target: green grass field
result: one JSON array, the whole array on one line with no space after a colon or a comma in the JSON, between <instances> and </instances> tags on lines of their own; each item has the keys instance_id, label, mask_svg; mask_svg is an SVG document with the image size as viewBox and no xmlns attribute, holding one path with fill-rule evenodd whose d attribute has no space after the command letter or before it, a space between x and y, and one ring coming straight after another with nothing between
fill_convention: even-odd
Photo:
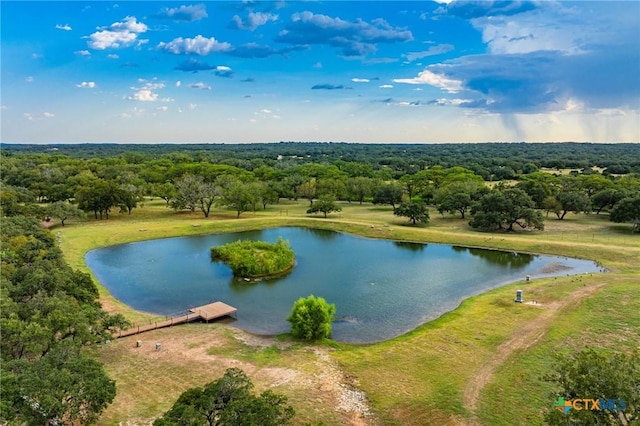
<instances>
[{"instance_id":1,"label":"green grass field","mask_svg":"<svg viewBox=\"0 0 640 426\"><path fill-rule=\"evenodd\" d=\"M184 389L217 379L227 366L242 366L259 389L271 388L287 395L297 411L296 424L321 421L327 424L443 425L448 424L523 425L542 424L542 413L553 407L552 385L540 379L551 367L555 353L566 353L588 344L627 351L640 346L640 241L628 226L609 223L607 215L568 215L562 222L548 217L544 232L482 233L471 230L465 221L449 216L443 217L431 209L431 223L424 227L410 227L388 207L343 203L341 212L324 219L305 215L308 202L287 202L236 218L233 211L218 209L207 219L197 214L175 213L164 206L164 202L148 201L130 215L112 215L111 219L56 227L66 259L72 267L87 271L82 256L93 248L146 239L283 226L307 226L346 232L370 237L453 244L569 256L595 260L609 271L604 274L551 278L511 284L464 301L459 308L403 336L378 344L352 345L330 342L316 347L293 343L285 337L260 345L240 339L234 330L222 325L189 325L154 331L138 338L162 341L168 348L156 353L143 345L144 351L132 349L137 336L118 340L95 351L117 383L118 396L102 417L100 424L144 424L163 413ZM361 419L336 409L332 379L350 382L366 393L373 415ZM101 287L101 300L107 310L123 313L134 322L151 321L155 316L133 311L114 299ZM512 303L516 288L524 288L526 297L540 302L539 306ZM517 336L533 336L528 341Z\"/></svg>"}]
</instances>

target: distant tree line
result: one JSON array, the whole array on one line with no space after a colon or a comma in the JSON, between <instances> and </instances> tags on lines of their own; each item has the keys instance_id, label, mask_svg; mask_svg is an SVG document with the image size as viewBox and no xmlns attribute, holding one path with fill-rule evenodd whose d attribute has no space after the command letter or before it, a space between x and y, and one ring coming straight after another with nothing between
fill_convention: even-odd
<instances>
[{"instance_id":1,"label":"distant tree line","mask_svg":"<svg viewBox=\"0 0 640 426\"><path fill-rule=\"evenodd\" d=\"M594 166L605 170L605 174L626 174L640 171L640 144L556 143L400 144L376 144L281 142L277 143L241 144L65 144L44 145L22 144L1 144L3 155L24 154L58 154L82 159L123 157L130 164L141 164L153 159L170 158L174 161L206 162L230 165L245 169L254 168L262 164L273 165L275 161L299 164L307 162L333 163L338 162L369 164L376 170L385 167L402 174L411 173L437 164L445 168L462 165L471 169L486 180L497 180L508 179L519 174L527 174L542 168L564 169L569 168L588 173Z\"/></svg>"},{"instance_id":2,"label":"distant tree line","mask_svg":"<svg viewBox=\"0 0 640 426\"><path fill-rule=\"evenodd\" d=\"M234 145L240 151L232 158L227 145L197 146L153 146L148 154L139 147L112 157L83 158L54 152L32 153L33 147L2 152L3 173L0 189L0 207L4 216L25 214L47 220L56 219L65 224L69 220L82 220L87 213L95 219L108 219L114 211L128 215L148 197L162 198L175 211L198 212L208 218L213 208L233 210L238 218L246 212L264 209L284 199L309 201L308 214L340 212L339 202L390 205L396 215L407 217L413 224L428 223L428 212L422 205L432 205L442 214L454 215L470 221L471 226L480 229L543 229L543 220L551 215L562 221L568 213L610 212L612 221L632 222L635 230L640 226L634 200L640 195L640 175L634 172L618 175L597 171L592 162L586 162L586 168L562 174L557 171L541 170L542 163L528 160L541 152L565 153L567 146L554 144L490 144L486 146L446 145L450 150L419 145L298 144ZM574 149L583 148L601 163L602 158L595 154L610 151L617 155L632 154L640 145L608 145L604 147L587 144L568 144ZM446 165L433 164L436 160L418 155L431 150L437 153L436 159L460 162ZM309 161L320 153L329 152L329 145L342 154L334 160L335 154L321 154L322 161ZM484 157L480 154L498 155L498 148L514 153L514 157ZM90 149L114 152L124 147L107 145ZM625 160L631 171L638 156L628 155ZM499 176L502 181L490 187L487 183ZM398 154L396 160L391 160L390 153ZM406 157L405 151L416 155Z\"/></svg>"}]
</instances>

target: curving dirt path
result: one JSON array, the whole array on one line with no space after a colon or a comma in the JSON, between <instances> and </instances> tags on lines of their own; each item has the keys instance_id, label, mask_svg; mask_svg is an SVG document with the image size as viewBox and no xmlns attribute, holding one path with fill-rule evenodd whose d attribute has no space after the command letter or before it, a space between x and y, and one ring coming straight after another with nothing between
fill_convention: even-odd
<instances>
[{"instance_id":1,"label":"curving dirt path","mask_svg":"<svg viewBox=\"0 0 640 426\"><path fill-rule=\"evenodd\" d=\"M565 307L576 303L586 298L604 286L605 282L578 289L562 300L543 305L537 305L545 310L534 320L527 323L522 327L515 331L511 339L499 346L495 354L490 361L480 367L468 382L464 391L464 404L474 415L470 422L471 426L480 424L475 415L475 411L481 390L491 379L498 367L511 355L516 351L528 348L536 344L547 332L552 319L557 315L559 310Z\"/></svg>"}]
</instances>

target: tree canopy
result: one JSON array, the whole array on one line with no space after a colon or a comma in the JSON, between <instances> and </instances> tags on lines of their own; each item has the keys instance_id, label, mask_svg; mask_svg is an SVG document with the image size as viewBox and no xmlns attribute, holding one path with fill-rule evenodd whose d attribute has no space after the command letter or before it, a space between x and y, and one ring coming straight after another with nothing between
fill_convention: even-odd
<instances>
[{"instance_id":1,"label":"tree canopy","mask_svg":"<svg viewBox=\"0 0 640 426\"><path fill-rule=\"evenodd\" d=\"M424 203L411 201L409 202L402 202L399 206L394 209L394 215L399 216L407 217L412 224L415 225L418 223L424 224L428 223L429 219L429 211Z\"/></svg>"},{"instance_id":2,"label":"tree canopy","mask_svg":"<svg viewBox=\"0 0 640 426\"><path fill-rule=\"evenodd\" d=\"M312 204L307 211L307 214L310 214L319 212L323 213L325 219L329 213L334 212L339 212L342 210L341 207L337 206L334 197L329 195L325 195Z\"/></svg>"},{"instance_id":3,"label":"tree canopy","mask_svg":"<svg viewBox=\"0 0 640 426\"><path fill-rule=\"evenodd\" d=\"M625 198L621 200L616 204L614 206L610 214L610 220L614 222L631 222L633 226L632 231L640 231L640 195L638 196Z\"/></svg>"},{"instance_id":4,"label":"tree canopy","mask_svg":"<svg viewBox=\"0 0 640 426\"><path fill-rule=\"evenodd\" d=\"M545 416L546 422L551 425L632 425L640 418L640 352L630 354L598 351L588 347L569 356L558 356L554 370L544 378L557 386L556 401L557 409L549 411ZM589 399L598 400L598 409L574 409L571 401ZM576 401L577 407L585 408L584 403ZM569 402L572 408L565 408L564 402Z\"/></svg>"},{"instance_id":5,"label":"tree canopy","mask_svg":"<svg viewBox=\"0 0 640 426\"><path fill-rule=\"evenodd\" d=\"M0 407L0 416L3 420L18 424L53 424L57 422L92 424L115 396L115 386L99 363L83 351L82 347L111 339L111 328L123 328L128 324L120 315L112 316L104 312L97 301L98 290L88 274L72 270L64 261L55 239L49 231L40 228L36 219L19 216L3 218L0 257L0 292L1 296L0 323L1 332L0 351L3 395Z\"/></svg>"},{"instance_id":6,"label":"tree canopy","mask_svg":"<svg viewBox=\"0 0 640 426\"><path fill-rule=\"evenodd\" d=\"M237 368L231 368L226 370L221 378L202 387L191 388L181 394L171 409L154 422L154 426L180 426L184 425L201 426L280 426L288 424L295 413L293 408L287 404L287 397L268 390L258 396L252 395L253 384L243 371Z\"/></svg>"},{"instance_id":7,"label":"tree canopy","mask_svg":"<svg viewBox=\"0 0 640 426\"><path fill-rule=\"evenodd\" d=\"M514 188L503 190L494 190L482 197L474 206L471 212L473 217L470 223L470 227L486 230L505 229L509 231L514 231L513 226L517 224L521 229L544 229L542 214L534 209L535 204L527 194L520 189Z\"/></svg>"}]
</instances>

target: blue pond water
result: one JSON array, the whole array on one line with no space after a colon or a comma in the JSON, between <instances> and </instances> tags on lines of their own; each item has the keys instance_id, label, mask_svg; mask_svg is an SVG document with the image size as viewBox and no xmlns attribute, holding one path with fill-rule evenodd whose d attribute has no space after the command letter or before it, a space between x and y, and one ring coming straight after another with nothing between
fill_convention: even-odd
<instances>
[{"instance_id":1,"label":"blue pond water","mask_svg":"<svg viewBox=\"0 0 640 426\"><path fill-rule=\"evenodd\" d=\"M86 262L100 282L118 299L137 310L166 315L182 313L188 308L220 300L239 309L235 326L258 334L275 334L289 331L287 317L295 300L313 294L335 304L337 309L333 330L333 339L348 342L371 342L389 339L404 333L455 308L464 299L510 282L524 279L526 275L537 277L598 272L600 268L594 262L567 258L478 249L438 244L405 243L364 238L328 231L299 228L274 228L256 231L163 239L139 242L97 249L86 254ZM275 242L280 236L289 241L296 254L296 267L285 277L253 283L235 280L229 268L210 259L210 247L241 239L261 240Z\"/></svg>"}]
</instances>

